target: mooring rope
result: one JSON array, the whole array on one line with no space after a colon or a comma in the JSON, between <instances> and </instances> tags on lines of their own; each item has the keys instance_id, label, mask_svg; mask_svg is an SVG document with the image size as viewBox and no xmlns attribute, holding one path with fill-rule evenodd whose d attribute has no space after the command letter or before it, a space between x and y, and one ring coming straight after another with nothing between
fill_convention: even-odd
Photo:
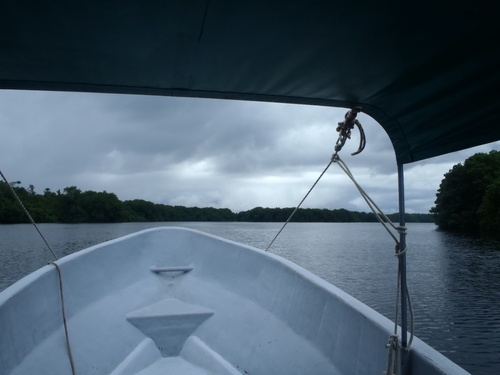
<instances>
[{"instance_id":1,"label":"mooring rope","mask_svg":"<svg viewBox=\"0 0 500 375\"><path fill-rule=\"evenodd\" d=\"M355 185L362 197L366 202L371 210L374 214L377 219L383 226L396 243L399 243L399 241L395 234L390 230L389 226L393 228L395 231L400 232L400 227L395 225L387 216L378 206L373 200L359 184L354 177L350 170L337 153L332 156L332 161L338 164L341 169L342 169Z\"/></svg>"},{"instance_id":2,"label":"mooring rope","mask_svg":"<svg viewBox=\"0 0 500 375\"><path fill-rule=\"evenodd\" d=\"M66 312L64 300L63 284L62 279L62 272L58 264L54 261L48 263L51 264L56 268L58 276L59 291L61 299L61 311L65 336L67 350L71 368L73 373L71 374L76 375L75 365L71 347L69 338L69 334L66 316ZM14 196L28 218L52 254L56 261L59 259L41 231L36 223L12 186L9 181L0 170L0 175Z\"/></svg>"},{"instance_id":3,"label":"mooring rope","mask_svg":"<svg viewBox=\"0 0 500 375\"><path fill-rule=\"evenodd\" d=\"M265 250L266 251L270 250L269 249L280 234L302 204L317 184L322 177L326 172L332 164L331 160L320 175L306 194L301 201L296 207L278 232L270 243Z\"/></svg>"},{"instance_id":4,"label":"mooring rope","mask_svg":"<svg viewBox=\"0 0 500 375\"><path fill-rule=\"evenodd\" d=\"M405 289L406 293L405 293L407 301L409 311L410 315L410 337L407 344L404 348L405 351L409 351L411 347L413 341L414 335L414 314L412 302L408 286L406 285ZM399 300L401 279L401 259L402 255L406 253L408 249L407 245L404 250L395 252L395 255L398 259L398 298L396 306L400 305L399 304ZM397 323L395 324L395 332L397 332ZM398 322L396 318L395 321Z\"/></svg>"},{"instance_id":5,"label":"mooring rope","mask_svg":"<svg viewBox=\"0 0 500 375\"><path fill-rule=\"evenodd\" d=\"M59 289L61 301L61 309L64 329L67 349L71 368L73 375L76 375L76 371L74 359L72 351L72 348L70 344L69 334L66 315L63 287L62 276L62 272L59 265L54 262L50 262L56 269L58 274L59 284Z\"/></svg>"}]
</instances>

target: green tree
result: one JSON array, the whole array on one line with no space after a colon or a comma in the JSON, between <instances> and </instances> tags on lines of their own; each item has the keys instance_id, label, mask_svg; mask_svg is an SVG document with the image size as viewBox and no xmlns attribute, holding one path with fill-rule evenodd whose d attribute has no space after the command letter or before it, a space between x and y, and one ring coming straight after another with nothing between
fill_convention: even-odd
<instances>
[{"instance_id":1,"label":"green tree","mask_svg":"<svg viewBox=\"0 0 500 375\"><path fill-rule=\"evenodd\" d=\"M63 193L58 196L58 201L59 205L58 210L58 216L60 221L66 223L76 223L87 222L87 215L85 211L82 207L82 191L75 186L63 188Z\"/></svg>"},{"instance_id":2,"label":"green tree","mask_svg":"<svg viewBox=\"0 0 500 375\"><path fill-rule=\"evenodd\" d=\"M4 182L0 180L0 223L15 223L17 219L21 214L20 209L14 200L15 199L12 194L8 185Z\"/></svg>"},{"instance_id":3,"label":"green tree","mask_svg":"<svg viewBox=\"0 0 500 375\"><path fill-rule=\"evenodd\" d=\"M123 221L124 217L122 204L114 193L87 191L81 194L80 205L85 213L87 222L92 223L99 223L118 222Z\"/></svg>"},{"instance_id":4,"label":"green tree","mask_svg":"<svg viewBox=\"0 0 500 375\"><path fill-rule=\"evenodd\" d=\"M431 211L435 216L436 224L443 229L468 234L480 234L486 224L487 220L494 220L494 209L489 207L485 199L490 202L494 202L496 197L495 182L500 176L500 152L492 150L489 154L481 153L476 154L467 159L464 163L455 165L444 177L437 192L435 204Z\"/></svg>"},{"instance_id":5,"label":"green tree","mask_svg":"<svg viewBox=\"0 0 500 375\"><path fill-rule=\"evenodd\" d=\"M482 234L488 236L498 238L500 239L500 178L498 178L490 184L488 186L480 207L479 206L478 214L480 218L480 225Z\"/></svg>"}]
</instances>

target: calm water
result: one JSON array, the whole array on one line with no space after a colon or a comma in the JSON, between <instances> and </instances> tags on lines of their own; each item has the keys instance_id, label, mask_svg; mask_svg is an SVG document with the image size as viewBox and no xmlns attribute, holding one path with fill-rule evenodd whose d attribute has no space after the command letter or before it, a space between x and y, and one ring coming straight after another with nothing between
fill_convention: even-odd
<instances>
[{"instance_id":1,"label":"calm water","mask_svg":"<svg viewBox=\"0 0 500 375\"><path fill-rule=\"evenodd\" d=\"M500 243L473 239L442 233L431 224L409 224L408 280L416 317L415 334L473 374L500 375ZM394 315L397 262L395 258L392 240L378 224L290 223L273 245L271 251L295 262L349 293L391 319ZM127 223L123 224L88 224L68 225L52 224L40 225L41 230L59 257L98 243L149 227L171 225L190 227L265 249L282 224L265 223ZM0 225L0 290L53 259L35 230L29 225Z\"/></svg>"}]
</instances>

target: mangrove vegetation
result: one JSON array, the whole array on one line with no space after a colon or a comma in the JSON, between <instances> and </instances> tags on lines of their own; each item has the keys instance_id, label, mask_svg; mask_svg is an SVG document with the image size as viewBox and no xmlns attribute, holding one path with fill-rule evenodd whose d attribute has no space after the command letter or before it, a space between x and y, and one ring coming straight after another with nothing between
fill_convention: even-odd
<instances>
[{"instance_id":1,"label":"mangrove vegetation","mask_svg":"<svg viewBox=\"0 0 500 375\"><path fill-rule=\"evenodd\" d=\"M54 192L46 188L42 194L37 193L34 186L30 185L26 188L22 186L20 181L15 181L11 186L35 221L39 223L101 223L134 222L202 221L285 222L294 208L269 208L257 207L250 210L236 213L227 208L193 207L176 206L159 204L139 199L122 201L114 193L89 191L82 191L74 185ZM291 221L298 222L375 222L377 218L371 213L360 212L341 209L299 209ZM27 223L29 220L6 183L0 181L0 224ZM432 214L407 214L406 218L407 222L434 222ZM398 214L391 214L391 220L398 221Z\"/></svg>"}]
</instances>

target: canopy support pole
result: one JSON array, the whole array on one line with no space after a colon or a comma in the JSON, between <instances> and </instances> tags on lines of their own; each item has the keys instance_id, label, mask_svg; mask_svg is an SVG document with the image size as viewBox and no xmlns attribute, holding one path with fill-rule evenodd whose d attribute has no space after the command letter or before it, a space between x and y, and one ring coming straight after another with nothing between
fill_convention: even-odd
<instances>
[{"instance_id":1,"label":"canopy support pole","mask_svg":"<svg viewBox=\"0 0 500 375\"><path fill-rule=\"evenodd\" d=\"M402 348L401 363L401 368L405 374L404 368L405 370L404 362L406 358L405 354L408 343L407 332L408 332L407 315L407 297L406 274L406 253L404 253L399 256L399 263L400 285L401 317L401 344ZM398 185L399 207L399 224L403 229L405 226L405 198L404 175L404 169L403 164L398 164ZM400 248L398 251L403 251L406 247L406 230L400 230Z\"/></svg>"}]
</instances>

